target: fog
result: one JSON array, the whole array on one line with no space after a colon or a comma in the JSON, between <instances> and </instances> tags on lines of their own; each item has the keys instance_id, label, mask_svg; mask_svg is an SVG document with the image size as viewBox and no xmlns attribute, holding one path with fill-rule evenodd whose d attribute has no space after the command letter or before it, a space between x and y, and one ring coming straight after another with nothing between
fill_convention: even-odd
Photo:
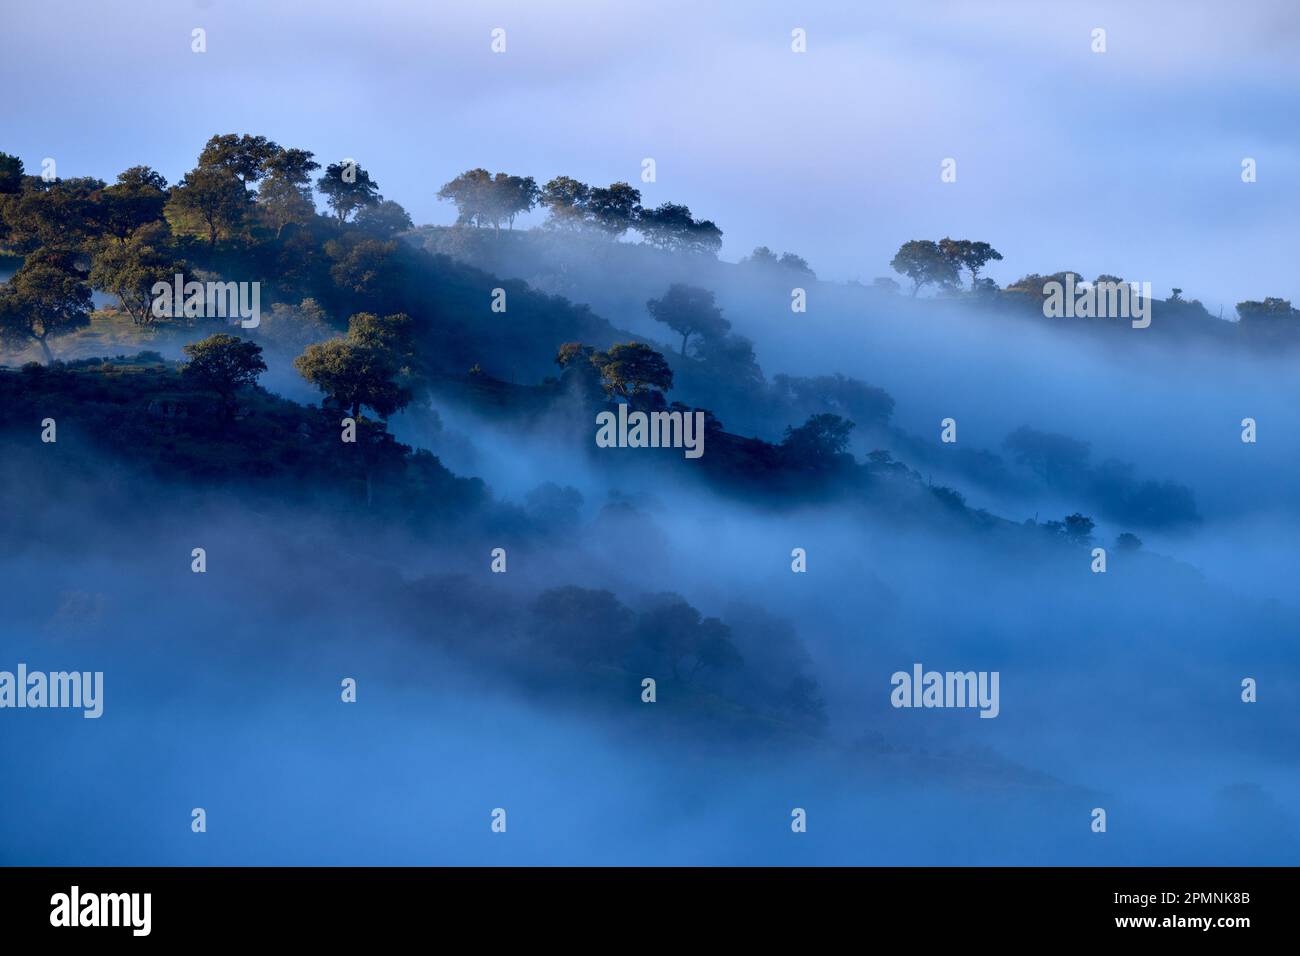
<instances>
[{"instance_id":1,"label":"fog","mask_svg":"<svg viewBox=\"0 0 1300 956\"><path fill-rule=\"evenodd\" d=\"M103 670L106 708L98 721L74 711L7 711L0 750L6 781L0 824L0 862L62 864L592 864L1295 864L1299 693L1293 640L1300 624L1291 577L1295 566L1296 388L1286 357L1146 341L1137 329L1091 339L1036 322L903 301L884 303L829 286L802 317L760 308L730 288L718 296L736 332L752 338L766 374L843 372L887 389L896 400L891 440L899 458L1009 521L999 532L908 521L845 502L779 507L704 488L685 461L641 467L636 449L598 449L558 421L514 429L442 400L393 420L396 436L489 483L494 503L434 535L266 501L252 493L188 491L143 478L76 445L57 447L94 465L95 480L68 477L41 446L5 454L2 668ZM826 703L821 730L741 733L685 706L680 684L660 672L658 701L642 704L638 679L528 666L527 609L542 590L565 585L610 590L627 605L668 590L730 625L756 692L793 666L807 667ZM1137 476L1190 487L1200 520L1175 530L1097 521L1100 544L1127 529L1146 542L1138 553L1110 551L1107 574L1091 574L1088 550L1046 542L1016 526L1096 505L1016 471L1001 441L1021 424L1090 442L1093 464L1112 457L1133 463ZM983 720L974 709L894 709L890 675L920 662L926 669L1000 672L1000 714ZM979 482L941 456L965 448L1002 454L1016 480ZM531 492L548 482L576 489L581 501L563 520L543 520ZM951 415L960 423L956 449L938 443L938 421ZM1260 422L1260 442L1243 445L1238 422L1249 414ZM779 656L768 642L788 624L798 641ZM208 573L190 573L190 548L207 548ZM491 548L507 549L508 573L489 571ZM1239 700L1244 677L1259 680L1259 703ZM1093 807L1107 809L1108 832L1089 832ZM357 703L340 701L342 677L358 680ZM190 832L191 808L207 810L208 832ZM808 833L791 833L791 809L807 810ZM791 549L806 549L808 572L791 573ZM491 833L491 811L507 810L507 833ZM265 382L292 388L282 365ZM633 329L636 315L608 314Z\"/></svg>"}]
</instances>

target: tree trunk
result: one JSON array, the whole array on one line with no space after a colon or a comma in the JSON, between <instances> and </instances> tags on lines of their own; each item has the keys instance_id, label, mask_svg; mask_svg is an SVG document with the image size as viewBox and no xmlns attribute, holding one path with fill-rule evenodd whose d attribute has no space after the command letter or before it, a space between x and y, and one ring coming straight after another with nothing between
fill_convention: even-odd
<instances>
[{"instance_id":1,"label":"tree trunk","mask_svg":"<svg viewBox=\"0 0 1300 956\"><path fill-rule=\"evenodd\" d=\"M53 363L53 355L46 341L46 336L34 337L39 343L43 351L46 360L46 364L49 365Z\"/></svg>"}]
</instances>

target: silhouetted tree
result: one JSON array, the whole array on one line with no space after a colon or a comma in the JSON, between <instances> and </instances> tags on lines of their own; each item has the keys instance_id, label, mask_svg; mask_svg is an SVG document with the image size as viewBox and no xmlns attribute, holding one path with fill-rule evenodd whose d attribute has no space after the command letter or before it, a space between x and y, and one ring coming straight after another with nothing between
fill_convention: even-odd
<instances>
[{"instance_id":1,"label":"silhouetted tree","mask_svg":"<svg viewBox=\"0 0 1300 956\"><path fill-rule=\"evenodd\" d=\"M929 240L911 240L902 245L890 264L895 271L910 278L913 283L912 296L916 295L923 286L931 284L946 286L955 284L959 276L957 263L942 252L937 243Z\"/></svg>"},{"instance_id":2,"label":"silhouetted tree","mask_svg":"<svg viewBox=\"0 0 1300 956\"><path fill-rule=\"evenodd\" d=\"M367 206L358 213L355 222L357 227L381 239L389 239L412 228L413 224L411 218L404 208L395 201L384 200L376 204Z\"/></svg>"},{"instance_id":3,"label":"silhouetted tree","mask_svg":"<svg viewBox=\"0 0 1300 956\"><path fill-rule=\"evenodd\" d=\"M587 205L590 199L591 187L567 176L558 176L549 181L542 187L539 197L540 204L548 209L549 215L546 225L550 227L569 228L579 228L585 224L587 215Z\"/></svg>"},{"instance_id":4,"label":"silhouetted tree","mask_svg":"<svg viewBox=\"0 0 1300 956\"><path fill-rule=\"evenodd\" d=\"M852 461L846 452L854 423L834 414L824 413L811 416L801 427L787 427L781 446L783 457L797 467L813 470L819 470Z\"/></svg>"},{"instance_id":5,"label":"silhouetted tree","mask_svg":"<svg viewBox=\"0 0 1300 956\"><path fill-rule=\"evenodd\" d=\"M317 188L326 197L327 203L334 212L339 222L346 222L351 215L365 207L380 202L382 198L378 191L378 186L364 169L356 163L329 163L324 174L317 180Z\"/></svg>"},{"instance_id":6,"label":"silhouetted tree","mask_svg":"<svg viewBox=\"0 0 1300 956\"><path fill-rule=\"evenodd\" d=\"M967 269L971 274L972 291L976 288L979 272L989 261L1002 260L1003 256L987 242L966 240L955 240L946 237L939 242L940 251L960 267Z\"/></svg>"},{"instance_id":7,"label":"silhouetted tree","mask_svg":"<svg viewBox=\"0 0 1300 956\"><path fill-rule=\"evenodd\" d=\"M681 283L673 283L661 298L648 300L646 306L651 316L657 321L663 323L682 336L681 355L685 356L688 341L691 335L697 334L706 339L718 339L730 330L731 326L715 303L714 294L709 290Z\"/></svg>"},{"instance_id":8,"label":"silhouetted tree","mask_svg":"<svg viewBox=\"0 0 1300 956\"><path fill-rule=\"evenodd\" d=\"M235 394L240 387L256 384L257 377L268 368L261 357L262 349L257 344L227 333L219 333L183 347L183 351L190 359L182 368L182 373L200 387L216 392L220 398L223 410L229 411L233 409Z\"/></svg>"}]
</instances>

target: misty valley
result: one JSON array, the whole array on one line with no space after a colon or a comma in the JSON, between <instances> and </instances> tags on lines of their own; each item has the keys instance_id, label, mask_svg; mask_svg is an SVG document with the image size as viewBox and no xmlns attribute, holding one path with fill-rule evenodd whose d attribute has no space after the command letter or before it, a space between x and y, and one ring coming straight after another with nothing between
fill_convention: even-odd
<instances>
[{"instance_id":1,"label":"misty valley","mask_svg":"<svg viewBox=\"0 0 1300 956\"><path fill-rule=\"evenodd\" d=\"M57 706L0 679L0 760L7 771L0 858L10 864L1014 864L1294 864L1300 851L1296 564L1300 527L1300 311L1266 287L1225 320L1190 296L1005 258L988 240L893 237L899 250L872 281L821 278L804 256L761 246L734 262L720 256L724 227L640 185L469 169L436 191L453 224L421 225L381 188L383 161L331 161L256 133L214 134L176 180L145 164L48 178L0 152L0 580L4 580L3 672L60 675ZM95 720L82 720L69 681L93 675ZM984 273L999 261L1024 277L1001 285Z\"/></svg>"}]
</instances>

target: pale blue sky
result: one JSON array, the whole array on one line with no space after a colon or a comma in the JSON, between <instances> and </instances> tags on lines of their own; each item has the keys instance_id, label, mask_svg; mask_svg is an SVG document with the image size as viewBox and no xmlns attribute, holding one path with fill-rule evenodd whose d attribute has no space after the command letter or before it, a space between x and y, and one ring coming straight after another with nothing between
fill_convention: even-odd
<instances>
[{"instance_id":1,"label":"pale blue sky","mask_svg":"<svg viewBox=\"0 0 1300 956\"><path fill-rule=\"evenodd\" d=\"M1160 295L1176 284L1213 306L1271 294L1300 300L1295 255L1300 176L1300 4L1223 2L745 3L458 2L199 0L53 0L37 5L5 0L0 46L0 150L18 153L32 170L52 156L61 175L112 175L143 161L176 180L213 132L248 131L315 151L323 161L354 156L419 223L451 221L451 210L434 197L439 184L472 165L548 178L562 172L591 182L638 181L642 157L656 158L659 182L642 187L648 202L681 201L725 230L724 258L737 259L758 244L800 252L827 278L884 276L893 250L905 239L949 235L988 239L1007 256L989 272L998 281L1065 268L1150 281ZM1259 161L1258 183L1242 184L1239 165L1246 155ZM958 182L942 185L938 171L945 156L957 158ZM790 53L790 30L807 29L808 53ZM190 53L192 28L207 29L208 53ZM492 27L507 29L507 53L488 49ZM1092 28L1107 29L1107 53L1090 52Z\"/></svg>"}]
</instances>

